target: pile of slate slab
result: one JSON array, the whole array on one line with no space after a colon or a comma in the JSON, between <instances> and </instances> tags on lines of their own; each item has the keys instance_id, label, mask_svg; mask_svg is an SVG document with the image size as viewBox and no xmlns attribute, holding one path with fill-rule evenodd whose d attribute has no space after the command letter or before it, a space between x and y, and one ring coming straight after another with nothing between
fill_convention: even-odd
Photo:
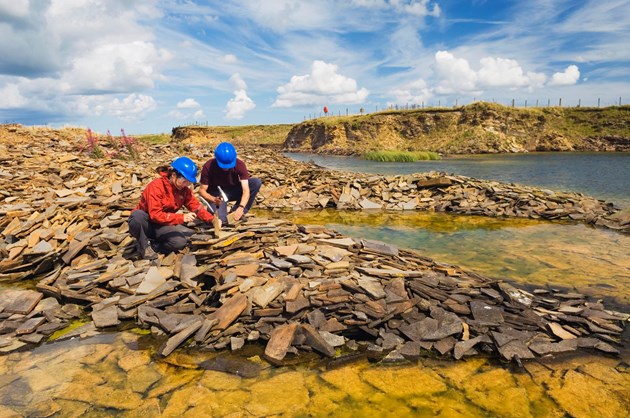
<instances>
[{"instance_id":1,"label":"pile of slate slab","mask_svg":"<svg viewBox=\"0 0 630 418\"><path fill-rule=\"evenodd\" d=\"M132 244L116 246L127 239L105 228L90 233L66 252L66 263L37 283L37 290L12 290L2 294L0 315L6 316L2 330L6 339L8 323L19 342L38 342L63 322L67 307L83 306L92 319L72 335L116 327L124 321L134 321L166 340L159 350L164 357L183 344L208 348L237 350L247 343L264 343L266 359L281 364L288 354L294 355L305 349L331 357L343 352L369 350L392 360L412 359L431 352L456 358L483 353L517 361L585 348L616 354L628 315L610 310L580 294L549 289L522 290L504 281L494 280L425 257L420 254L380 242L348 238L319 226L299 226L286 221L251 217L247 222L224 230L218 239L206 225L199 225L190 250L183 254L172 254L153 261L139 260Z\"/></svg>"}]
</instances>

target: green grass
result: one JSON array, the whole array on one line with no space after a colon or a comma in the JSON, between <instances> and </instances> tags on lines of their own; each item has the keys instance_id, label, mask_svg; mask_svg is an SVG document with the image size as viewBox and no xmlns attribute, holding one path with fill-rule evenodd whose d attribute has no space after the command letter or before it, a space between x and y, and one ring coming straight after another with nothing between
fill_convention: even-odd
<instances>
[{"instance_id":1,"label":"green grass","mask_svg":"<svg viewBox=\"0 0 630 418\"><path fill-rule=\"evenodd\" d=\"M371 151L363 154L363 158L370 161L389 162L411 162L425 160L438 160L442 158L437 153L428 151Z\"/></svg>"},{"instance_id":2,"label":"green grass","mask_svg":"<svg viewBox=\"0 0 630 418\"><path fill-rule=\"evenodd\" d=\"M155 145L164 144L169 142L171 137L170 138L170 134L163 133L161 134L152 134L140 135L134 136L140 141L146 142L153 145Z\"/></svg>"}]
</instances>

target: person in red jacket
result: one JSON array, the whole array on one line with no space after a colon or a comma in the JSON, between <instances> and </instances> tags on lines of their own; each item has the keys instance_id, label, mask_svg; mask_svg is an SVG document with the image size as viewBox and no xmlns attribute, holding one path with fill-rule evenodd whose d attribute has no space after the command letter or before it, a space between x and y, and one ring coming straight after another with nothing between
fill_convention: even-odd
<instances>
[{"instance_id":1,"label":"person in red jacket","mask_svg":"<svg viewBox=\"0 0 630 418\"><path fill-rule=\"evenodd\" d=\"M197 168L196 164L188 157L179 157L172 162L170 167L164 166L157 169L160 177L152 181L145 187L138 205L131 213L128 223L130 233L137 241L137 249L144 259L154 259L158 257L157 252L168 254L183 249L188 243L189 237L193 234L193 230L183 225L198 218L207 223L212 223L214 218L194 196L189 186L196 182ZM178 213L183 206L190 212ZM154 242L152 246L150 240Z\"/></svg>"}]
</instances>

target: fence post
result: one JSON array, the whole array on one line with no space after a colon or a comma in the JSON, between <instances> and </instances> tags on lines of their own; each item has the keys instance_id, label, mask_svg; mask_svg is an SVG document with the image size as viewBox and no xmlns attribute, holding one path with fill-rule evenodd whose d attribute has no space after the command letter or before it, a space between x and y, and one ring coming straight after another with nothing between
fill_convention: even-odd
<instances>
[{"instance_id":1,"label":"fence post","mask_svg":"<svg viewBox=\"0 0 630 418\"><path fill-rule=\"evenodd\" d=\"M548 99L548 103L547 107L550 107L550 99Z\"/></svg>"},{"instance_id":2,"label":"fence post","mask_svg":"<svg viewBox=\"0 0 630 418\"><path fill-rule=\"evenodd\" d=\"M562 107L562 98L559 98L559 107Z\"/></svg>"},{"instance_id":3,"label":"fence post","mask_svg":"<svg viewBox=\"0 0 630 418\"><path fill-rule=\"evenodd\" d=\"M537 108L539 104L539 100L537 98L536 102L536 106Z\"/></svg>"},{"instance_id":4,"label":"fence post","mask_svg":"<svg viewBox=\"0 0 630 418\"><path fill-rule=\"evenodd\" d=\"M422 109L424 109L424 101L422 101Z\"/></svg>"},{"instance_id":5,"label":"fence post","mask_svg":"<svg viewBox=\"0 0 630 418\"><path fill-rule=\"evenodd\" d=\"M578 108L581 107L581 99L578 100L578 105L577 106Z\"/></svg>"},{"instance_id":6,"label":"fence post","mask_svg":"<svg viewBox=\"0 0 630 418\"><path fill-rule=\"evenodd\" d=\"M512 102L512 108L516 107L515 106L515 100L513 97Z\"/></svg>"},{"instance_id":7,"label":"fence post","mask_svg":"<svg viewBox=\"0 0 630 418\"><path fill-rule=\"evenodd\" d=\"M598 98L598 102L597 106L599 109L600 105L600 98Z\"/></svg>"},{"instance_id":8,"label":"fence post","mask_svg":"<svg viewBox=\"0 0 630 418\"><path fill-rule=\"evenodd\" d=\"M621 106L622 100L621 99L621 95L619 98L619 106Z\"/></svg>"},{"instance_id":9,"label":"fence post","mask_svg":"<svg viewBox=\"0 0 630 418\"><path fill-rule=\"evenodd\" d=\"M346 116L348 116L348 108L346 108Z\"/></svg>"}]
</instances>

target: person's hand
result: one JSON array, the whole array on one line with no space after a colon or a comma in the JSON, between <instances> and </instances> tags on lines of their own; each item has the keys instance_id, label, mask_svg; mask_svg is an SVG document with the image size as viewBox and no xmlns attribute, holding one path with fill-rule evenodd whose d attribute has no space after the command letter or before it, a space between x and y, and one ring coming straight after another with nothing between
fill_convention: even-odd
<instances>
[{"instance_id":1,"label":"person's hand","mask_svg":"<svg viewBox=\"0 0 630 418\"><path fill-rule=\"evenodd\" d=\"M216 196L215 198L214 196L214 201L213 203L218 206L221 205L222 201L223 201L221 196Z\"/></svg>"},{"instance_id":2,"label":"person's hand","mask_svg":"<svg viewBox=\"0 0 630 418\"><path fill-rule=\"evenodd\" d=\"M237 221L241 219L244 214L244 208L240 206L234 211L234 220Z\"/></svg>"},{"instance_id":3,"label":"person's hand","mask_svg":"<svg viewBox=\"0 0 630 418\"><path fill-rule=\"evenodd\" d=\"M191 222L197 218L197 216L196 214L192 212L189 212L184 214L184 223L186 223Z\"/></svg>"}]
</instances>

